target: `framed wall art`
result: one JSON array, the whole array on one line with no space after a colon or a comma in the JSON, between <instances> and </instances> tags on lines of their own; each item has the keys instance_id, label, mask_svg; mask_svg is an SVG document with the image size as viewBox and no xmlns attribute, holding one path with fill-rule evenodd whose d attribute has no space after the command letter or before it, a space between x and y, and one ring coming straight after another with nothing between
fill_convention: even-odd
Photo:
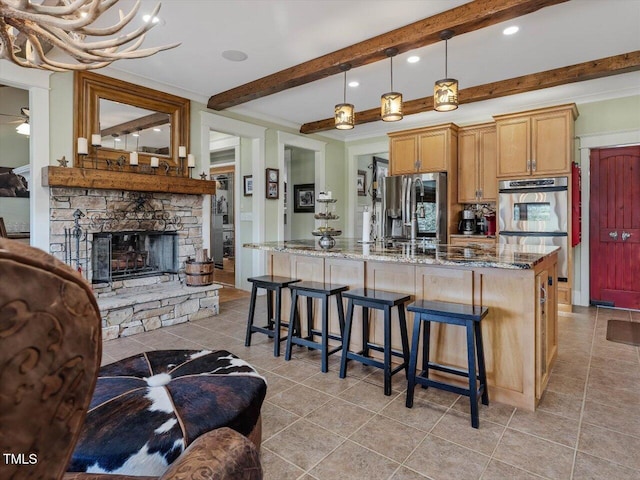
<instances>
[{"instance_id":1,"label":"framed wall art","mask_svg":"<svg viewBox=\"0 0 640 480\"><path fill-rule=\"evenodd\" d=\"M253 179L252 175L247 175L243 176L243 190L244 196L252 196L253 194Z\"/></svg>"},{"instance_id":2,"label":"framed wall art","mask_svg":"<svg viewBox=\"0 0 640 480\"><path fill-rule=\"evenodd\" d=\"M357 175L357 192L358 196L366 196L366 171L362 170L358 170Z\"/></svg>"},{"instance_id":3,"label":"framed wall art","mask_svg":"<svg viewBox=\"0 0 640 480\"><path fill-rule=\"evenodd\" d=\"M315 184L299 184L294 186L294 213L313 213L315 210Z\"/></svg>"},{"instance_id":4,"label":"framed wall art","mask_svg":"<svg viewBox=\"0 0 640 480\"><path fill-rule=\"evenodd\" d=\"M266 199L279 199L279 169L266 168Z\"/></svg>"}]
</instances>

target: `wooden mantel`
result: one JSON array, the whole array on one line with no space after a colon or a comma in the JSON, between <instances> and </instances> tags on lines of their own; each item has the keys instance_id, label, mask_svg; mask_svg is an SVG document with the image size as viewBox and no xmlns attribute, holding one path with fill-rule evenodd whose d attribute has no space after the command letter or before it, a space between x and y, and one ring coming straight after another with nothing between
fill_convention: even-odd
<instances>
[{"instance_id":1,"label":"wooden mantel","mask_svg":"<svg viewBox=\"0 0 640 480\"><path fill-rule=\"evenodd\" d=\"M186 194L215 194L215 181L163 175L159 174L155 175L105 170L48 166L42 168L42 185L46 187L58 187L99 189Z\"/></svg>"}]
</instances>

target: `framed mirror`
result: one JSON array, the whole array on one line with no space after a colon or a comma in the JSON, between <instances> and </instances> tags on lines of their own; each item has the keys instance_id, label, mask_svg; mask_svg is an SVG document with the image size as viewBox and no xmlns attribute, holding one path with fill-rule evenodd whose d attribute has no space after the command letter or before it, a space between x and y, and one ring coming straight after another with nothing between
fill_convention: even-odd
<instances>
[{"instance_id":1,"label":"framed mirror","mask_svg":"<svg viewBox=\"0 0 640 480\"><path fill-rule=\"evenodd\" d=\"M178 155L178 147L184 145L190 151L189 137L190 125L190 101L184 98L90 72L76 72L74 90L74 135L74 148L78 149L76 140L79 136L88 139L89 153L84 159L93 168L106 168L123 156L128 164L130 152L137 152L139 165L150 165L151 156L158 157L161 162L173 168L180 166ZM91 145L94 135L100 135L102 145L97 149ZM82 167L82 160L74 150L75 165ZM183 171L187 168L185 160L183 167Z\"/></svg>"}]
</instances>

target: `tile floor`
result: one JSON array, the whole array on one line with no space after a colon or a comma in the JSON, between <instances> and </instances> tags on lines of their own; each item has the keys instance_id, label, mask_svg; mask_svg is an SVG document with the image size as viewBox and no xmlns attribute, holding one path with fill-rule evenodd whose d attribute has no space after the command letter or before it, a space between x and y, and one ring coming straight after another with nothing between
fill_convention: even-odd
<instances>
[{"instance_id":1,"label":"tile floor","mask_svg":"<svg viewBox=\"0 0 640 480\"><path fill-rule=\"evenodd\" d=\"M479 430L469 426L468 399L442 391L417 389L413 410L405 408L404 378L400 375L395 376L392 397L383 396L382 377L378 369L351 364L347 379L338 379L336 356L331 357L329 374L320 373L318 353L299 348L290 362L272 356L272 342L263 335L255 334L252 347L243 347L249 299L232 296L221 304L219 316L107 342L103 346L103 364L147 350L163 348L227 349L252 363L268 380L268 392L263 408L262 460L266 480L310 479L430 479L434 480L477 479L640 479L640 348L606 341L606 321L613 318L640 321L640 312L577 307L573 314L561 314L559 321L560 339L559 357L539 409L532 413L495 403L481 409ZM265 311L264 296L258 314Z\"/></svg>"}]
</instances>

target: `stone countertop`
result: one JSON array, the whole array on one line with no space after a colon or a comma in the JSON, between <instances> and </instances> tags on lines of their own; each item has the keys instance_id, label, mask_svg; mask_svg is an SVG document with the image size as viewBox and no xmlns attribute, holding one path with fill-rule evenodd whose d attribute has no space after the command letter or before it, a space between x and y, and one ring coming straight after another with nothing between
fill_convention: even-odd
<instances>
[{"instance_id":1,"label":"stone countertop","mask_svg":"<svg viewBox=\"0 0 640 480\"><path fill-rule=\"evenodd\" d=\"M531 269L549 255L557 251L560 247L505 245L507 244L463 246L444 245L422 247L419 243L412 245L403 242L392 247L385 246L380 243L362 244L355 239L345 238L335 238L336 242L334 247L327 249L320 248L316 240L308 239L279 242L251 243L244 244L243 247L259 250L300 255L398 263L413 264L442 265L510 269Z\"/></svg>"}]
</instances>

